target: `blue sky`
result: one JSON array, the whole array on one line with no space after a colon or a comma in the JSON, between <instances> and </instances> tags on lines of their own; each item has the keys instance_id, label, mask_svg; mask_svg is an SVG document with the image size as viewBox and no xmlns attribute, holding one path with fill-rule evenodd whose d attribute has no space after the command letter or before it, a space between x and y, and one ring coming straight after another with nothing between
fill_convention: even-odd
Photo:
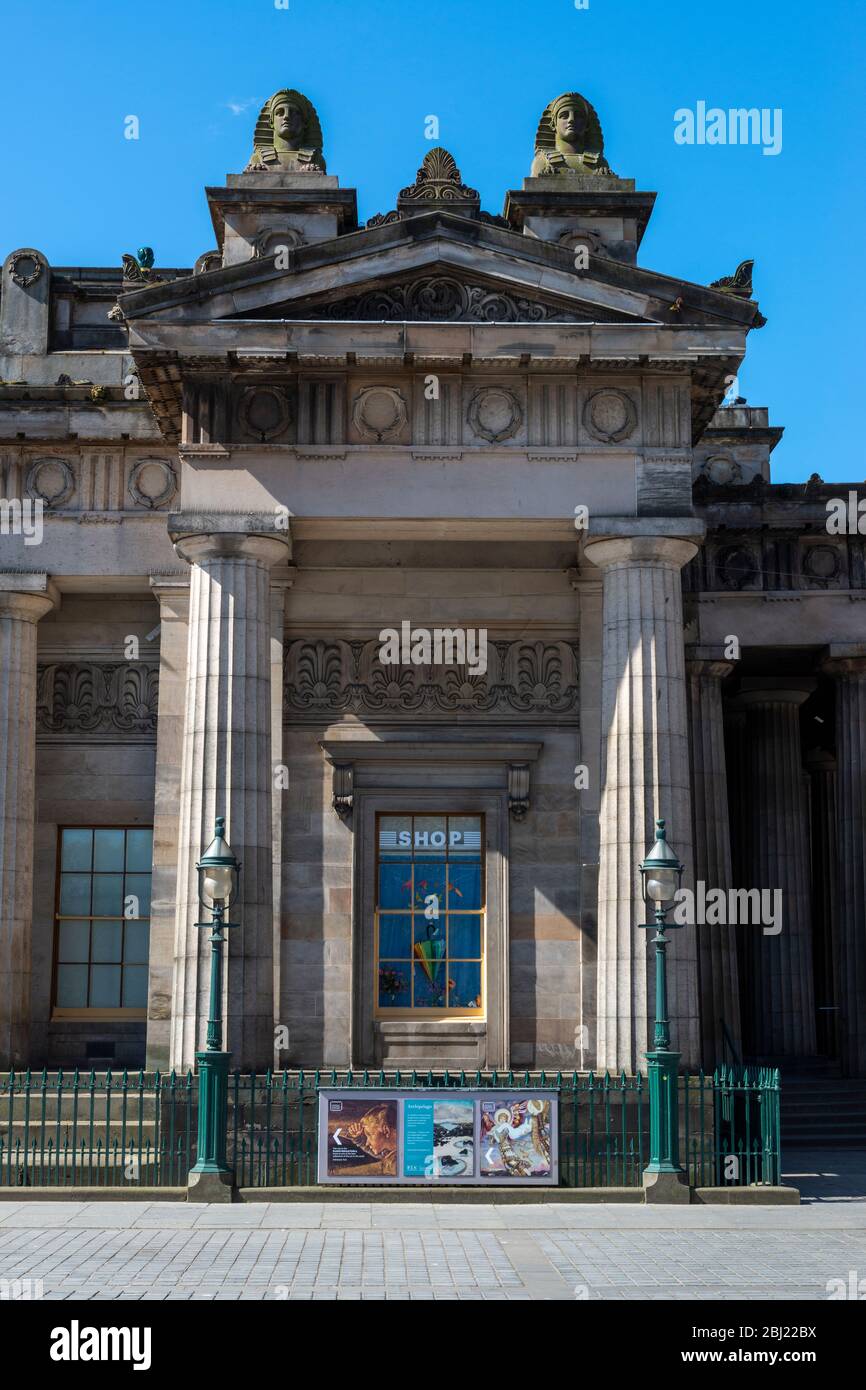
<instances>
[{"instance_id":1,"label":"blue sky","mask_svg":"<svg viewBox=\"0 0 866 1390\"><path fill-rule=\"evenodd\" d=\"M390 208L431 145L423 134L427 115L439 117L440 137L489 211L502 211L503 196L529 172L535 128L544 105L563 90L581 90L599 111L609 160L615 171L660 194L639 258L649 268L704 283L732 272L741 259L755 258L754 287L769 324L752 337L739 388L752 404L766 405L787 434L774 455L774 480L800 480L817 471L828 480L861 481L866 475L859 437L863 368L862 344L865 130L863 90L866 7L860 1L693 4L594 0L582 11L570 0L293 0L282 10L271 0L150 0L144 5L6 1L4 27L8 42L0 95L2 183L0 253L32 244L57 265L118 265L122 252L153 245L159 266L188 265L215 242L202 188L244 168L257 110L274 89L292 85L307 94L320 112L329 171L358 191L360 220ZM766 157L758 146L685 146L674 143L674 111L702 102L716 106L782 109L782 153ZM140 140L124 139L124 118L133 113L140 120Z\"/></svg>"}]
</instances>

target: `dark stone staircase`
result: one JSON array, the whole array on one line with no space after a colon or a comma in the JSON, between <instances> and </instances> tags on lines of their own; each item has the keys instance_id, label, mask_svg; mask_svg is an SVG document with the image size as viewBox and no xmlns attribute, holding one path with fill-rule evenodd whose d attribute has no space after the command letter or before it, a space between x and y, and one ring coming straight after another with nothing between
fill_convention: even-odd
<instances>
[{"instance_id":1,"label":"dark stone staircase","mask_svg":"<svg viewBox=\"0 0 866 1390\"><path fill-rule=\"evenodd\" d=\"M781 1075L781 1133L782 1151L793 1148L866 1148L866 1078L844 1078L838 1063L822 1058L807 1058L776 1062Z\"/></svg>"}]
</instances>

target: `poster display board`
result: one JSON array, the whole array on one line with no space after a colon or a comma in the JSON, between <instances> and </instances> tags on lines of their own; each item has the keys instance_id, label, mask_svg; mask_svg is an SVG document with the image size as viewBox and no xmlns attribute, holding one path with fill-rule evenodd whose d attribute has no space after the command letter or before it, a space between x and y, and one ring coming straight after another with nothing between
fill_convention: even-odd
<instances>
[{"instance_id":1,"label":"poster display board","mask_svg":"<svg viewBox=\"0 0 866 1390\"><path fill-rule=\"evenodd\" d=\"M414 1088L352 1088L339 1089L321 1088L319 1094L318 1183L380 1184L455 1183L479 1185L558 1185L558 1090L551 1088L466 1089Z\"/></svg>"}]
</instances>

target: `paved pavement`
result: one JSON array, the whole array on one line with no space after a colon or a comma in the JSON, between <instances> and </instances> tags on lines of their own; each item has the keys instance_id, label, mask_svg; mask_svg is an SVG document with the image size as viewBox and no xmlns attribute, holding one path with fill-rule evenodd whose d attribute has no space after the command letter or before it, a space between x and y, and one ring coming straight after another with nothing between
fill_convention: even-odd
<instances>
[{"instance_id":1,"label":"paved pavement","mask_svg":"<svg viewBox=\"0 0 866 1390\"><path fill-rule=\"evenodd\" d=\"M567 1300L600 1299L827 1299L831 1288L866 1286L866 1155L790 1155L788 1179L801 1183L806 1199L801 1207L714 1207L404 1204L317 1202L206 1206L144 1202L0 1202L0 1296L4 1281L40 1280L44 1299L140 1300L419 1299Z\"/></svg>"}]
</instances>

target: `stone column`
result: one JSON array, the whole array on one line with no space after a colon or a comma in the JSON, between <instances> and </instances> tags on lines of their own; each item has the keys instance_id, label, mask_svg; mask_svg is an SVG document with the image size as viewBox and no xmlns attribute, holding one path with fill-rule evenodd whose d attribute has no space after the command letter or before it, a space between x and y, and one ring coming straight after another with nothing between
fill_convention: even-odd
<instances>
[{"instance_id":1,"label":"stone column","mask_svg":"<svg viewBox=\"0 0 866 1390\"><path fill-rule=\"evenodd\" d=\"M188 641L189 568L180 573L150 576L150 588L159 605L159 690L154 795L153 868L151 906L146 1064L149 1069L165 1071L170 1068L177 892L178 853L186 696L186 670Z\"/></svg>"},{"instance_id":2,"label":"stone column","mask_svg":"<svg viewBox=\"0 0 866 1390\"><path fill-rule=\"evenodd\" d=\"M837 898L837 819L836 798L837 766L835 757L825 750L815 749L807 753L806 762L810 786L811 831L813 956L815 972L816 1025L818 1051L834 1057L838 1055L839 1043L838 989L839 967L835 914Z\"/></svg>"},{"instance_id":3,"label":"stone column","mask_svg":"<svg viewBox=\"0 0 866 1390\"><path fill-rule=\"evenodd\" d=\"M694 883L704 883L706 891L721 888L726 894L733 885L722 693L722 681L734 670L735 662L722 658L722 648L693 647L687 653L694 837ZM701 1024L702 1063L705 1070L710 1071L725 1058L721 1020L725 1022L738 1053L742 1052L735 929L725 913L720 923L696 923Z\"/></svg>"},{"instance_id":4,"label":"stone column","mask_svg":"<svg viewBox=\"0 0 866 1390\"><path fill-rule=\"evenodd\" d=\"M823 669L836 678L837 831L836 872L837 895L835 918L837 971L836 980L840 1051L844 1072L851 1076L866 1076L866 647L832 647Z\"/></svg>"},{"instance_id":5,"label":"stone column","mask_svg":"<svg viewBox=\"0 0 866 1390\"><path fill-rule=\"evenodd\" d=\"M649 533L588 540L585 555L603 570L602 701L602 777L598 911L598 1067L632 1073L644 1065L644 1053L650 1044L654 1002L647 933L639 927L647 917L637 868L653 841L655 818L665 818L671 843L689 870L692 866L692 824L680 570L698 551L694 541L679 534L658 534L665 523L642 523ZM685 1066L695 1066L700 1058L694 928L672 930L669 963L669 1005L673 1047L681 1052ZM699 534L699 523L691 522L692 534Z\"/></svg>"},{"instance_id":6,"label":"stone column","mask_svg":"<svg viewBox=\"0 0 866 1390\"><path fill-rule=\"evenodd\" d=\"M776 889L781 892L781 931L769 935L760 921L743 928L752 939L754 1047L759 1056L798 1057L813 1055L816 1046L811 929L809 820L806 782L801 761L799 709L814 688L814 680L797 681L783 687L769 678L744 680L737 702L746 712L746 757L749 774L749 793L745 800L744 868L748 881L739 886L769 894L766 905L772 909Z\"/></svg>"},{"instance_id":7,"label":"stone column","mask_svg":"<svg viewBox=\"0 0 866 1390\"><path fill-rule=\"evenodd\" d=\"M179 515L169 523L178 554L191 564L185 713L181 773L171 1057L172 1066L192 1066L196 1050L203 1046L208 1007L210 954L202 945L196 862L212 836L216 814L226 814L226 836L242 866L240 899L230 915L241 926L230 933L225 983L225 1047L233 1053L232 1065L247 1069L272 1066L274 1053L271 696L271 631L270 568L288 557L288 536L251 531L251 518L240 515L202 519L201 530Z\"/></svg>"},{"instance_id":8,"label":"stone column","mask_svg":"<svg viewBox=\"0 0 866 1390\"><path fill-rule=\"evenodd\" d=\"M37 624L58 602L57 592L46 574L0 573L0 1070L21 1068L29 1064L33 858L35 810L35 755L37 662Z\"/></svg>"}]
</instances>

